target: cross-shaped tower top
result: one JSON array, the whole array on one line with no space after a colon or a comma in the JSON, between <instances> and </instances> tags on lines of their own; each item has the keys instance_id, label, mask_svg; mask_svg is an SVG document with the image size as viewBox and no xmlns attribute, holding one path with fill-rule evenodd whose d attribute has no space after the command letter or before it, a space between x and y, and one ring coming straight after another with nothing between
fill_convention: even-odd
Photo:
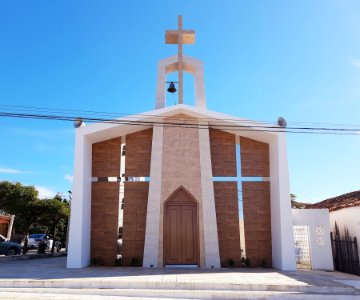
<instances>
[{"instance_id":1,"label":"cross-shaped tower top","mask_svg":"<svg viewBox=\"0 0 360 300\"><path fill-rule=\"evenodd\" d=\"M178 103L181 104L183 103L183 48L183 44L194 44L195 40L195 30L182 30L182 18L181 14L178 18L178 30L167 30L165 36L165 40L166 44L178 44L178 62L177 66L178 72Z\"/></svg>"}]
</instances>

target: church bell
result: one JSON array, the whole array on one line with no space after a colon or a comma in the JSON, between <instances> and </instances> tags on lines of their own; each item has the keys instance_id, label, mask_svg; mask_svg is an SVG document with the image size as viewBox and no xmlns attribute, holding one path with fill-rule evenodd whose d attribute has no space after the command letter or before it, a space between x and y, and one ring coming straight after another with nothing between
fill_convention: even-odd
<instances>
[{"instance_id":1,"label":"church bell","mask_svg":"<svg viewBox=\"0 0 360 300\"><path fill-rule=\"evenodd\" d=\"M170 82L169 87L167 90L169 92L173 94L174 93L177 91L175 87L175 86L174 82Z\"/></svg>"}]
</instances>

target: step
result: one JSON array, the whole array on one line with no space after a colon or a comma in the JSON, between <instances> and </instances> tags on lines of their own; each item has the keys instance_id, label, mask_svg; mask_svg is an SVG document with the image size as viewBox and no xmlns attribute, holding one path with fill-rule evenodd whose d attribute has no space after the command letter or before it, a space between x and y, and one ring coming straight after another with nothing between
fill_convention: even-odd
<instances>
[{"instance_id":1,"label":"step","mask_svg":"<svg viewBox=\"0 0 360 300\"><path fill-rule=\"evenodd\" d=\"M319 285L301 284L297 285L293 284L245 284L222 282L190 281L182 282L172 280L166 281L159 281L154 279L154 281L142 281L136 278L127 278L127 280L122 280L122 278L115 277L106 279L92 278L85 278L79 279L75 278L61 279L20 279L8 280L0 279L0 288L55 288L78 289L123 289L150 290L191 290L200 291L207 290L230 291L267 291L276 292L299 293L326 294L355 294L360 292L352 286L347 286L341 283L334 285Z\"/></svg>"},{"instance_id":2,"label":"step","mask_svg":"<svg viewBox=\"0 0 360 300\"><path fill-rule=\"evenodd\" d=\"M2 300L7 299L50 299L54 300L59 299L71 299L88 300L105 298L103 299L130 300L139 299L148 300L161 299L165 300L170 299L216 299L220 300L237 299L301 299L328 300L347 299L351 300L359 299L359 295L351 294L320 294L287 292L269 291L236 291L214 290L188 290L180 289L176 290L166 289L55 289L51 288L21 289L10 289L6 288L0 290L0 297Z\"/></svg>"}]
</instances>

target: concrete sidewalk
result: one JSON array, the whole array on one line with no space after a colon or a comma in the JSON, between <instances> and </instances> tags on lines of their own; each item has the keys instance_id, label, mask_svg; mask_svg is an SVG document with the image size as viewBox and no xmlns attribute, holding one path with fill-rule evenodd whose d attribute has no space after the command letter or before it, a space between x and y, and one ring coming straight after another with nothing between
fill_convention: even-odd
<instances>
[{"instance_id":1,"label":"concrete sidewalk","mask_svg":"<svg viewBox=\"0 0 360 300\"><path fill-rule=\"evenodd\" d=\"M57 257L48 259L5 262L0 263L0 299L15 299L20 296L24 299L82 299L137 299L142 298L175 299L281 299L329 299L360 299L360 277L336 272L308 271L282 272L272 269L222 269L218 270L157 268L152 269L111 267L92 267L81 269L65 269L66 257Z\"/></svg>"}]
</instances>

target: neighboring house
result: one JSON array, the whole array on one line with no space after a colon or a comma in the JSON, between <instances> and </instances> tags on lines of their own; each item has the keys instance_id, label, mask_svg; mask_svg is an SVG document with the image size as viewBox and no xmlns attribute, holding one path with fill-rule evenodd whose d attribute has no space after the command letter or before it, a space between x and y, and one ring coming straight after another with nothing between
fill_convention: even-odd
<instances>
[{"instance_id":1,"label":"neighboring house","mask_svg":"<svg viewBox=\"0 0 360 300\"><path fill-rule=\"evenodd\" d=\"M4 212L0 212L0 234L8 239L12 238L11 237L12 230L14 219L15 216L6 214Z\"/></svg>"},{"instance_id":2,"label":"neighboring house","mask_svg":"<svg viewBox=\"0 0 360 300\"><path fill-rule=\"evenodd\" d=\"M210 268L240 266L243 253L253 266L270 266L283 270L292 270L296 269L291 210L286 140L282 122L277 125L257 122L208 110L206 104L204 77L202 62L189 56L182 56L182 49L178 55L161 60L158 67L156 105L154 110L106 122L87 125L76 123L76 132L73 186L67 267L72 268L87 267L91 262L113 266L116 259L122 259L122 266L164 267L169 266L188 265ZM166 74L179 71L179 104L166 106ZM189 72L194 76L195 92L195 105L185 105L182 100L182 71ZM193 31L167 31L166 38L167 43L181 43L180 35L184 34L184 42L193 43L196 35ZM123 99L123 105L132 99ZM168 92L174 91L170 85Z\"/></svg>"},{"instance_id":3,"label":"neighboring house","mask_svg":"<svg viewBox=\"0 0 360 300\"><path fill-rule=\"evenodd\" d=\"M359 245L360 237L360 190L359 190L328 199L314 204L309 205L305 208L325 208L329 209L330 215L330 227L332 232L335 232L335 223L336 223L342 238L345 234L346 229L352 238L356 237L358 244L358 253L360 257L360 249Z\"/></svg>"}]
</instances>

